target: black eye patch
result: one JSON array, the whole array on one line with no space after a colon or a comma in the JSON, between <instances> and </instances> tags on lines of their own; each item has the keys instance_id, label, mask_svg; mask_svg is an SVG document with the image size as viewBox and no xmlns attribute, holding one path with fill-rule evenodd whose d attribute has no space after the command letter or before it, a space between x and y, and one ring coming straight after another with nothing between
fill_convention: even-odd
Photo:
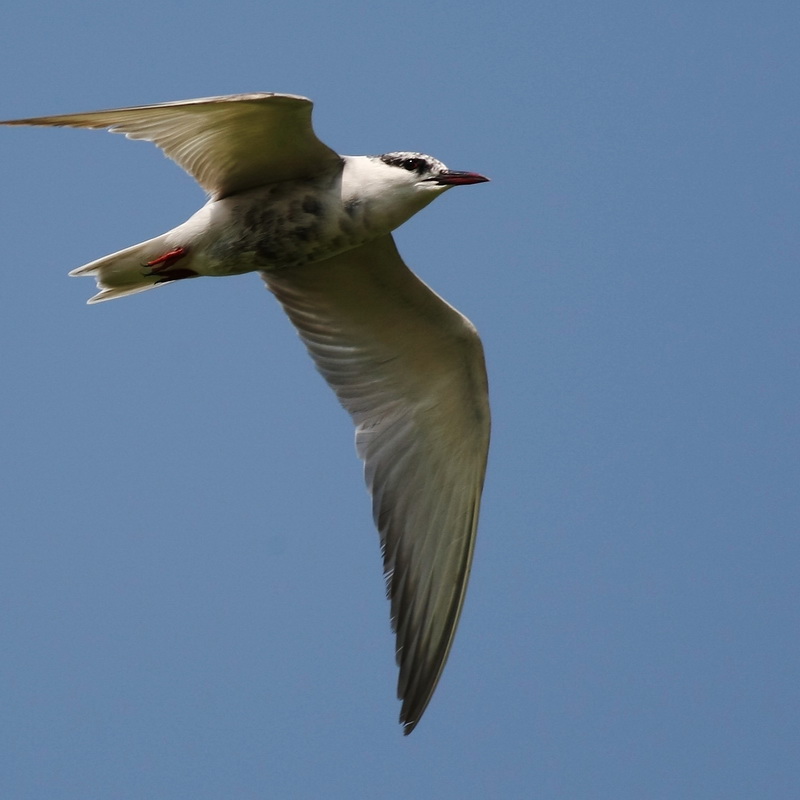
<instances>
[{"instance_id":1,"label":"black eye patch","mask_svg":"<svg viewBox=\"0 0 800 800\"><path fill-rule=\"evenodd\" d=\"M427 166L425 161L420 158L408 158L401 161L399 165L400 166L409 171L422 172Z\"/></svg>"},{"instance_id":2,"label":"black eye patch","mask_svg":"<svg viewBox=\"0 0 800 800\"><path fill-rule=\"evenodd\" d=\"M429 166L425 158L417 157L409 157L408 155L392 154L382 155L381 158L386 164L399 167L410 172L415 172L421 174L427 170Z\"/></svg>"}]
</instances>

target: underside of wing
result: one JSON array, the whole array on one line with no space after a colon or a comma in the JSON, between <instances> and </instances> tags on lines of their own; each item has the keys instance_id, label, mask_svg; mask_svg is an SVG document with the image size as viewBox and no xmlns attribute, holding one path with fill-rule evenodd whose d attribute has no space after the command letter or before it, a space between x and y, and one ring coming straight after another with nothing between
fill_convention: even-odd
<instances>
[{"instance_id":1,"label":"underside of wing","mask_svg":"<svg viewBox=\"0 0 800 800\"><path fill-rule=\"evenodd\" d=\"M102 111L7 121L0 124L105 128L133 139L152 141L193 177L215 200L273 182L312 177L335 166L341 158L316 138L311 123L312 102L305 97L284 94L260 93L233 95Z\"/></svg>"},{"instance_id":2,"label":"underside of wing","mask_svg":"<svg viewBox=\"0 0 800 800\"><path fill-rule=\"evenodd\" d=\"M305 267L262 275L297 328L317 366L355 422L358 454L364 460L366 480L372 495L374 519L380 533L400 671L398 688L406 734L414 728L429 702L450 651L464 599L472 558L489 440L488 390L481 342L471 323L414 276L401 260L390 234L351 251Z\"/></svg>"}]
</instances>

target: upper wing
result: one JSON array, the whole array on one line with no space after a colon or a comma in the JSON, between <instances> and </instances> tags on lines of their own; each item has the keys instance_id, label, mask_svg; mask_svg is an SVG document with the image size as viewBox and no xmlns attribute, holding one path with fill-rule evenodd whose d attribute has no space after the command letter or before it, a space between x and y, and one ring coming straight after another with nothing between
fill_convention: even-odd
<instances>
[{"instance_id":1,"label":"upper wing","mask_svg":"<svg viewBox=\"0 0 800 800\"><path fill-rule=\"evenodd\" d=\"M482 347L473 325L426 286L403 263L390 234L325 261L292 270L261 274L290 317L319 369L355 421L357 451L365 463L366 480L372 494L374 519L380 532L400 670L398 688L406 734L411 732L426 708L448 656L463 603L473 552L488 448L490 423L487 382Z\"/></svg>"},{"instance_id":2,"label":"upper wing","mask_svg":"<svg viewBox=\"0 0 800 800\"><path fill-rule=\"evenodd\" d=\"M317 139L311 124L312 103L307 98L284 94L258 93L225 96L103 111L6 121L0 124L105 128L133 139L143 139L154 143L197 180L215 200L272 182L311 177L339 162L341 157Z\"/></svg>"}]
</instances>

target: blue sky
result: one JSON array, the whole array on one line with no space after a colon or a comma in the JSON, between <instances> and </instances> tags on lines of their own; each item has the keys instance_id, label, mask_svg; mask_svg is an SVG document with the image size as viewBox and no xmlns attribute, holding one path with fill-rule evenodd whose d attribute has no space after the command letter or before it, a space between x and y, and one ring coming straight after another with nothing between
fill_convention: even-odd
<instances>
[{"instance_id":1,"label":"blue sky","mask_svg":"<svg viewBox=\"0 0 800 800\"><path fill-rule=\"evenodd\" d=\"M493 182L450 192L398 231L399 247L410 266L476 323L485 341L495 424L479 538L465 612L448 666L427 715L410 738L397 726L396 677L378 548L348 419L307 358L290 325L256 276L192 281L91 308L92 281L66 278L67 270L173 227L203 203L201 190L152 146L94 131L0 129L3 268L0 272L0 443L0 795L18 800L90 798L540 798L556 800L791 797L798 792L800 628L798 378L800 9L795 2L681 2L341 3L10 2L0 27L3 119L250 91L292 92L314 98L316 132L344 154L418 149Z\"/></svg>"}]
</instances>

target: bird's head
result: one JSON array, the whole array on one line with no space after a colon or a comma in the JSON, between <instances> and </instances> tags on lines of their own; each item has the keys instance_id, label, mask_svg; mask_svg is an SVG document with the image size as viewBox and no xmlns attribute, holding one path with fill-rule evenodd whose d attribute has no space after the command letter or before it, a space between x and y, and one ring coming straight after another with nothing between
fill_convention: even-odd
<instances>
[{"instance_id":1,"label":"bird's head","mask_svg":"<svg viewBox=\"0 0 800 800\"><path fill-rule=\"evenodd\" d=\"M435 191L439 193L456 185L466 185L488 181L489 179L477 173L450 170L440 161L428 155L409 152L394 152L378 156L379 161L390 169L386 171L387 179L400 186L408 186L420 191Z\"/></svg>"},{"instance_id":2,"label":"bird's head","mask_svg":"<svg viewBox=\"0 0 800 800\"><path fill-rule=\"evenodd\" d=\"M453 186L474 184L490 180L478 173L450 170L440 161L428 155L414 152L392 152L377 156L348 157L345 171L346 195L355 196L370 203L372 212L388 230L394 229L420 210L442 193Z\"/></svg>"}]
</instances>

